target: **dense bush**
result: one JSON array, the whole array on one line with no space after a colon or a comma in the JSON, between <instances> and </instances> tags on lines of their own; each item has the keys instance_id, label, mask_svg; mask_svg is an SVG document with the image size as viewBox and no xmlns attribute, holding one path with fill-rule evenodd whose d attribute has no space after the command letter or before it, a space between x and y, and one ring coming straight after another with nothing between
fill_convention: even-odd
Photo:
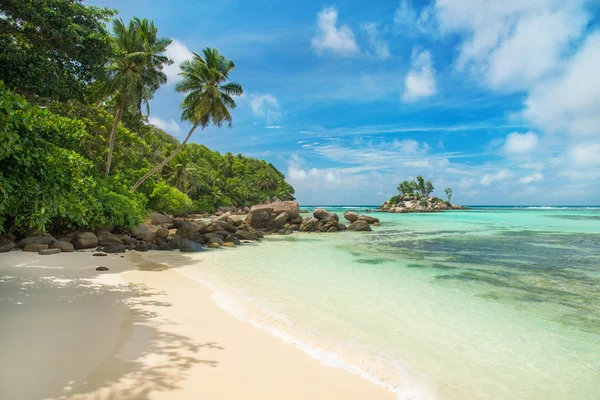
<instances>
[{"instance_id":1,"label":"dense bush","mask_svg":"<svg viewBox=\"0 0 600 400\"><path fill-rule=\"evenodd\" d=\"M184 193L183 193L174 187L169 185L164 182L158 182L154 188L150 197L149 207L151 210L165 212L171 214L178 215L192 211L192 200Z\"/></svg>"},{"instance_id":2,"label":"dense bush","mask_svg":"<svg viewBox=\"0 0 600 400\"><path fill-rule=\"evenodd\" d=\"M147 200L145 196L141 194L135 195L131 193L122 194L114 192L102 187L96 192L96 201L89 214L88 225L91 228L98 228L121 229L133 228L143 221L145 216L148 214L146 207Z\"/></svg>"}]
</instances>

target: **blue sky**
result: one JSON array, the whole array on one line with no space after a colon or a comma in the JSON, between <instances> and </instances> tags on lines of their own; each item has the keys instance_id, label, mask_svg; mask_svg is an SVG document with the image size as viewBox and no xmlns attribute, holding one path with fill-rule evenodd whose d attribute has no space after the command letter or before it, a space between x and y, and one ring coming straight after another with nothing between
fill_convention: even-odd
<instances>
[{"instance_id":1,"label":"blue sky","mask_svg":"<svg viewBox=\"0 0 600 400\"><path fill-rule=\"evenodd\" d=\"M244 95L237 100L233 128L210 128L196 132L191 140L218 151L264 158L281 170L296 189L299 202L306 204L377 204L394 194L398 182L420 174L432 181L440 198L445 187L453 187L455 202L466 204L600 204L600 4L596 1L529 0L345 1L224 0L214 1L95 0L88 3L118 9L122 18L143 17L155 20L161 35L175 39L168 52L176 63L168 68L169 83L158 91L151 105L152 122L179 138L184 138L190 125L180 121L179 105L183 97L174 91L178 63L206 47L214 47L237 64L230 78L244 87Z\"/></svg>"}]
</instances>

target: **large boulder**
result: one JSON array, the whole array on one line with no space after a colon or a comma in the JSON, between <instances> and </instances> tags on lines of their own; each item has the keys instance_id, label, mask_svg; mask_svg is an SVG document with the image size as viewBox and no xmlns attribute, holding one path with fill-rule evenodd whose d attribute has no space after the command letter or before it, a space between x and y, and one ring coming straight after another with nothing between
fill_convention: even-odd
<instances>
[{"instance_id":1,"label":"large boulder","mask_svg":"<svg viewBox=\"0 0 600 400\"><path fill-rule=\"evenodd\" d=\"M183 240L180 236L176 235L170 239L169 243L173 249L179 249Z\"/></svg>"},{"instance_id":2,"label":"large boulder","mask_svg":"<svg viewBox=\"0 0 600 400\"><path fill-rule=\"evenodd\" d=\"M300 214L299 204L295 201L279 201L281 202L276 202L268 204L267 206L273 209L273 212L278 215L282 213L286 213L289 219L297 218Z\"/></svg>"},{"instance_id":3,"label":"large boulder","mask_svg":"<svg viewBox=\"0 0 600 400\"><path fill-rule=\"evenodd\" d=\"M358 218L359 220L363 220L367 222L368 224L372 224L379 223L379 219L371 216L365 215L359 215Z\"/></svg>"},{"instance_id":4,"label":"large boulder","mask_svg":"<svg viewBox=\"0 0 600 400\"><path fill-rule=\"evenodd\" d=\"M237 231L237 227L233 225L223 221L218 221L213 224L218 228L221 228L216 230L224 230L231 233L235 233Z\"/></svg>"},{"instance_id":5,"label":"large boulder","mask_svg":"<svg viewBox=\"0 0 600 400\"><path fill-rule=\"evenodd\" d=\"M216 218L215 221L220 221L227 222L229 217L231 216L231 212L228 211L224 213Z\"/></svg>"},{"instance_id":6,"label":"large boulder","mask_svg":"<svg viewBox=\"0 0 600 400\"><path fill-rule=\"evenodd\" d=\"M358 220L359 219L359 215L352 211L346 211L344 214L344 218L350 222L354 222Z\"/></svg>"},{"instance_id":7,"label":"large boulder","mask_svg":"<svg viewBox=\"0 0 600 400\"><path fill-rule=\"evenodd\" d=\"M102 248L101 251L103 251L106 253L113 253L111 254L118 253L123 253L127 250L127 246L123 244L119 244L115 243L116 244L111 244Z\"/></svg>"},{"instance_id":8,"label":"large boulder","mask_svg":"<svg viewBox=\"0 0 600 400\"><path fill-rule=\"evenodd\" d=\"M327 211L323 209L318 208L314 210L313 215L316 218L320 221L323 222L335 221L339 221L339 217L336 213L332 213Z\"/></svg>"},{"instance_id":9,"label":"large boulder","mask_svg":"<svg viewBox=\"0 0 600 400\"><path fill-rule=\"evenodd\" d=\"M368 222L364 220L358 220L348 225L347 230L354 231L370 231L372 230Z\"/></svg>"},{"instance_id":10,"label":"large boulder","mask_svg":"<svg viewBox=\"0 0 600 400\"><path fill-rule=\"evenodd\" d=\"M156 230L155 235L156 238L160 238L164 239L168 237L169 233L169 230L166 228L162 226Z\"/></svg>"},{"instance_id":11,"label":"large boulder","mask_svg":"<svg viewBox=\"0 0 600 400\"><path fill-rule=\"evenodd\" d=\"M12 250L16 245L15 244L11 239L5 238L0 238L0 253L4 252L8 252Z\"/></svg>"},{"instance_id":12,"label":"large boulder","mask_svg":"<svg viewBox=\"0 0 600 400\"><path fill-rule=\"evenodd\" d=\"M254 234L244 230L239 229L235 234L237 237L238 238L242 240L258 240L259 238L255 235Z\"/></svg>"},{"instance_id":13,"label":"large boulder","mask_svg":"<svg viewBox=\"0 0 600 400\"><path fill-rule=\"evenodd\" d=\"M57 240L51 235L42 231L41 233L36 233L27 237L23 239L18 242L19 247L23 248L27 245L32 243L43 244L49 245Z\"/></svg>"},{"instance_id":14,"label":"large boulder","mask_svg":"<svg viewBox=\"0 0 600 400\"><path fill-rule=\"evenodd\" d=\"M154 241L156 237L156 232L159 228L159 226L142 223L137 226L131 233L132 236L140 240L145 241Z\"/></svg>"},{"instance_id":15,"label":"large boulder","mask_svg":"<svg viewBox=\"0 0 600 400\"><path fill-rule=\"evenodd\" d=\"M72 252L74 251L74 247L72 243L60 240L55 242L50 245L50 248L56 248L61 250L61 252Z\"/></svg>"},{"instance_id":16,"label":"large boulder","mask_svg":"<svg viewBox=\"0 0 600 400\"><path fill-rule=\"evenodd\" d=\"M323 224L316 218L308 218L303 220L299 228L300 232L313 232L320 231L322 227L323 229Z\"/></svg>"},{"instance_id":17,"label":"large boulder","mask_svg":"<svg viewBox=\"0 0 600 400\"><path fill-rule=\"evenodd\" d=\"M198 243L195 242L187 239L183 239L180 246L180 252L199 252L203 251L203 246Z\"/></svg>"},{"instance_id":18,"label":"large boulder","mask_svg":"<svg viewBox=\"0 0 600 400\"><path fill-rule=\"evenodd\" d=\"M168 228L173 225L173 219L170 217L164 214L156 212L153 212L150 217L150 221L152 225L157 225L162 226L166 228Z\"/></svg>"},{"instance_id":19,"label":"large boulder","mask_svg":"<svg viewBox=\"0 0 600 400\"><path fill-rule=\"evenodd\" d=\"M44 243L29 243L23 247L23 251L28 252L39 252L42 250L48 249L49 245Z\"/></svg>"},{"instance_id":20,"label":"large boulder","mask_svg":"<svg viewBox=\"0 0 600 400\"><path fill-rule=\"evenodd\" d=\"M136 245L135 244L134 250L140 252L145 252L149 251L149 247L145 242L144 244L143 242Z\"/></svg>"},{"instance_id":21,"label":"large boulder","mask_svg":"<svg viewBox=\"0 0 600 400\"><path fill-rule=\"evenodd\" d=\"M94 248L98 247L98 238L94 233L90 232L76 232L74 235L71 243L72 243L75 249L81 249Z\"/></svg>"},{"instance_id":22,"label":"large boulder","mask_svg":"<svg viewBox=\"0 0 600 400\"><path fill-rule=\"evenodd\" d=\"M96 235L98 239L98 245L101 246L108 246L112 244L123 244L123 243L122 239L113 234L108 230L101 230L96 232Z\"/></svg>"},{"instance_id":23,"label":"large boulder","mask_svg":"<svg viewBox=\"0 0 600 400\"><path fill-rule=\"evenodd\" d=\"M269 231L273 231L278 230L285 224L289 217L287 213L283 212L284 213L279 214L266 225L266 229Z\"/></svg>"},{"instance_id":24,"label":"large boulder","mask_svg":"<svg viewBox=\"0 0 600 400\"><path fill-rule=\"evenodd\" d=\"M249 212L244 223L248 226L257 229L261 229L266 227L266 226L272 219L271 215L273 212L273 207L258 206L254 206Z\"/></svg>"}]
</instances>

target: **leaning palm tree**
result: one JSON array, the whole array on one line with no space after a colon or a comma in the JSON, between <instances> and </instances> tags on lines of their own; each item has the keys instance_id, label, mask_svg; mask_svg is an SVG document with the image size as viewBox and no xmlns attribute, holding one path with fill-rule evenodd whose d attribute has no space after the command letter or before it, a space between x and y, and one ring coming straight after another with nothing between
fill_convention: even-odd
<instances>
[{"instance_id":1,"label":"leaning palm tree","mask_svg":"<svg viewBox=\"0 0 600 400\"><path fill-rule=\"evenodd\" d=\"M168 80L162 69L171 62L164 54L167 46L171 43L171 39L157 38L157 30L151 20L135 18L130 21L127 27L121 19L115 19L113 23L113 45L115 52L115 57L107 68L108 78L101 86L100 90L104 98L113 97L117 100L117 108L110 134L109 143L109 150L106 165L106 176L110 173L111 164L116 132L117 127L127 109L135 108L137 113L141 113L142 104L146 104L149 113L148 104L154 92Z\"/></svg>"},{"instance_id":2,"label":"leaning palm tree","mask_svg":"<svg viewBox=\"0 0 600 400\"><path fill-rule=\"evenodd\" d=\"M132 193L147 179L161 169L183 149L191 136L198 126L205 128L211 124L220 127L226 122L230 128L233 120L229 111L237 106L232 96L240 96L243 92L242 88L238 83L228 82L229 74L235 67L234 62L220 55L217 49L207 48L203 50L204 58L195 53L192 59L182 62L180 74L183 78L176 86L176 91L188 94L180 105L182 109L182 120L192 122L192 127L187 136L178 148L162 162L147 173L131 188Z\"/></svg>"}]
</instances>

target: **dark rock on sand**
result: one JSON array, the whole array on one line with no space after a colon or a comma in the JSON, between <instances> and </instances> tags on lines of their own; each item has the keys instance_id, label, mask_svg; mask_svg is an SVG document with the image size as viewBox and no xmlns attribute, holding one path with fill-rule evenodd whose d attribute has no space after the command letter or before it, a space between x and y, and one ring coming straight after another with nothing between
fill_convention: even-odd
<instances>
[{"instance_id":1,"label":"dark rock on sand","mask_svg":"<svg viewBox=\"0 0 600 400\"><path fill-rule=\"evenodd\" d=\"M59 249L63 252L73 252L74 248L73 244L65 241L58 240L50 245L50 248L54 248Z\"/></svg>"},{"instance_id":2,"label":"dark rock on sand","mask_svg":"<svg viewBox=\"0 0 600 400\"><path fill-rule=\"evenodd\" d=\"M98 246L98 238L94 233L90 232L76 232L74 235L71 243L72 243L75 249L83 249L94 248Z\"/></svg>"},{"instance_id":3,"label":"dark rock on sand","mask_svg":"<svg viewBox=\"0 0 600 400\"><path fill-rule=\"evenodd\" d=\"M128 247L122 244L111 244L111 245L103 247L103 251L106 253L113 253L111 254L118 253L124 253Z\"/></svg>"},{"instance_id":4,"label":"dark rock on sand","mask_svg":"<svg viewBox=\"0 0 600 400\"><path fill-rule=\"evenodd\" d=\"M106 271L110 270L106 267L104 266L100 266L95 269L97 271Z\"/></svg>"},{"instance_id":5,"label":"dark rock on sand","mask_svg":"<svg viewBox=\"0 0 600 400\"><path fill-rule=\"evenodd\" d=\"M98 241L98 245L103 246L108 246L112 244L123 244L123 243L122 239L121 239L107 230L101 230L96 232L96 234Z\"/></svg>"},{"instance_id":6,"label":"dark rock on sand","mask_svg":"<svg viewBox=\"0 0 600 400\"><path fill-rule=\"evenodd\" d=\"M56 241L54 237L47 233L43 232L41 233L37 233L33 235L27 237L23 239L18 242L19 247L24 248L29 244L44 244L48 245Z\"/></svg>"},{"instance_id":7,"label":"dark rock on sand","mask_svg":"<svg viewBox=\"0 0 600 400\"><path fill-rule=\"evenodd\" d=\"M15 248L16 244L11 240L7 238L0 238L0 253L4 252L8 252Z\"/></svg>"},{"instance_id":8,"label":"dark rock on sand","mask_svg":"<svg viewBox=\"0 0 600 400\"><path fill-rule=\"evenodd\" d=\"M138 243L134 248L135 251L142 252L147 252L149 249L148 245L144 243Z\"/></svg>"},{"instance_id":9,"label":"dark rock on sand","mask_svg":"<svg viewBox=\"0 0 600 400\"><path fill-rule=\"evenodd\" d=\"M258 240L259 238L253 234L247 231L240 229L234 234L240 239L243 240Z\"/></svg>"},{"instance_id":10,"label":"dark rock on sand","mask_svg":"<svg viewBox=\"0 0 600 400\"><path fill-rule=\"evenodd\" d=\"M180 251L183 252L199 252L203 251L203 246L198 243L192 241L187 239L183 239L180 247Z\"/></svg>"},{"instance_id":11,"label":"dark rock on sand","mask_svg":"<svg viewBox=\"0 0 600 400\"><path fill-rule=\"evenodd\" d=\"M23 251L28 252L38 252L49 248L49 244L39 243L30 243L26 245L25 245L23 249Z\"/></svg>"},{"instance_id":12,"label":"dark rock on sand","mask_svg":"<svg viewBox=\"0 0 600 400\"><path fill-rule=\"evenodd\" d=\"M94 253L93 256L97 256L101 257L103 256L107 256L107 254L102 252L103 253L99 252L98 253Z\"/></svg>"}]
</instances>

